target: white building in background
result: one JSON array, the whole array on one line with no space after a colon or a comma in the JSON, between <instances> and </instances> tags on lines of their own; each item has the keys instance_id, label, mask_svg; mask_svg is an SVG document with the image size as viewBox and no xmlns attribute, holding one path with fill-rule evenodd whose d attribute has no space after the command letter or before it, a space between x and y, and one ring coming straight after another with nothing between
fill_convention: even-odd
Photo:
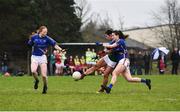
<instances>
[{"instance_id":1,"label":"white building in background","mask_svg":"<svg viewBox=\"0 0 180 112\"><path fill-rule=\"evenodd\" d=\"M160 33L156 33L159 29L159 31L163 28L168 28L164 26L163 27L161 26L155 26L155 27L139 28L127 30L124 31L125 34L129 34L129 38L136 41L141 43L145 45L145 46L149 46L153 48L159 47L163 46L161 44L161 39L159 37Z\"/></svg>"}]
</instances>

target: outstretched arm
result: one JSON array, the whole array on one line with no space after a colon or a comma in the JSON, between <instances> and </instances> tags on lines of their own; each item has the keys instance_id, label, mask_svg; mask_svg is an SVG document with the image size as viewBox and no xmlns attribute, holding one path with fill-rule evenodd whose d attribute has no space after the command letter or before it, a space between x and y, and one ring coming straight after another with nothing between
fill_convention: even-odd
<instances>
[{"instance_id":1,"label":"outstretched arm","mask_svg":"<svg viewBox=\"0 0 180 112\"><path fill-rule=\"evenodd\" d=\"M56 49L60 51L61 52L65 52L65 49L63 49L56 44L54 47Z\"/></svg>"},{"instance_id":2,"label":"outstretched arm","mask_svg":"<svg viewBox=\"0 0 180 112\"><path fill-rule=\"evenodd\" d=\"M103 44L103 46L110 49L114 48L118 46L117 43L115 43L111 45L107 44Z\"/></svg>"},{"instance_id":3,"label":"outstretched arm","mask_svg":"<svg viewBox=\"0 0 180 112\"><path fill-rule=\"evenodd\" d=\"M60 51L63 49L56 44L54 47L56 49Z\"/></svg>"}]
</instances>

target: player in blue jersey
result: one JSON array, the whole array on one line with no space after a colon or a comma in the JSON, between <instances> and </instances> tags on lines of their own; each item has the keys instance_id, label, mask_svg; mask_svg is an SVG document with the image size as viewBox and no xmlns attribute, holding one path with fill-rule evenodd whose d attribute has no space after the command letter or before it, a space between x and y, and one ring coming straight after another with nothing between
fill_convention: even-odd
<instances>
[{"instance_id":1,"label":"player in blue jersey","mask_svg":"<svg viewBox=\"0 0 180 112\"><path fill-rule=\"evenodd\" d=\"M111 53L108 52L111 50L106 50L107 53L108 54L98 60L96 64L97 65L95 65L88 69L81 75L81 79L82 79L86 76L92 73L96 70L100 69L101 67L105 67L105 71L103 73L103 78L102 85L105 86L107 85L108 81L109 74L112 73L113 70L117 63L117 62L114 61L114 59L115 59ZM112 44L114 42L112 36L112 32L111 30L107 30L105 33L106 39L110 40L110 43L108 44ZM105 92L103 91L105 90L101 87L98 91L97 93Z\"/></svg>"},{"instance_id":2,"label":"player in blue jersey","mask_svg":"<svg viewBox=\"0 0 180 112\"><path fill-rule=\"evenodd\" d=\"M42 26L38 29L38 33L31 36L31 37L28 42L28 45L32 46L32 50L31 63L31 71L35 80L34 87L34 89L38 89L38 85L39 81L37 71L38 66L40 66L41 70L41 72L43 83L43 89L42 93L45 94L47 93L47 58L45 54L46 54L47 50L48 47L50 46L54 46L54 48L60 51L63 51L62 48L59 47L53 39L48 36L47 35L48 30L46 26Z\"/></svg>"},{"instance_id":3,"label":"player in blue jersey","mask_svg":"<svg viewBox=\"0 0 180 112\"><path fill-rule=\"evenodd\" d=\"M151 80L149 79L144 79L136 77L132 77L130 73L129 66L130 62L129 62L127 50L125 41L125 37L121 31L114 31L112 34L116 42L115 43L111 45L103 44L104 47L108 48L113 49L112 52L113 52L118 63L117 64L116 68L113 70L112 75L111 81L108 87L104 86L102 86L106 91L106 93L110 93L111 90L113 86L116 82L117 80L117 76L121 74L128 82L134 82L141 83L139 82L146 84L150 90L151 88Z\"/></svg>"}]
</instances>

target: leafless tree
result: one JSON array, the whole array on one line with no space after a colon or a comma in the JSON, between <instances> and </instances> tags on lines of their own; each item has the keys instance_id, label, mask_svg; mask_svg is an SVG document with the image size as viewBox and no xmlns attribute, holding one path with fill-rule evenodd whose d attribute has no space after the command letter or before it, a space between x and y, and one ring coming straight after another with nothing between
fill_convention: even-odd
<instances>
[{"instance_id":1,"label":"leafless tree","mask_svg":"<svg viewBox=\"0 0 180 112\"><path fill-rule=\"evenodd\" d=\"M162 41L161 44L166 46L172 49L175 47L176 47L180 48L180 7L177 0L166 0L165 5L161 7L160 12L156 13L154 11L153 16L156 21L158 25L159 23L159 28L154 29L154 30L157 34L158 37L161 38Z\"/></svg>"},{"instance_id":2,"label":"leafless tree","mask_svg":"<svg viewBox=\"0 0 180 112\"><path fill-rule=\"evenodd\" d=\"M95 42L100 41L98 42L103 42L107 41L104 37L104 32L109 29L111 29L110 27L111 23L109 18L110 17L106 16L108 18L102 19L102 18L99 13L94 13L93 17L92 17L93 19L88 22L86 26L83 28L82 32L82 36L86 42Z\"/></svg>"},{"instance_id":3,"label":"leafless tree","mask_svg":"<svg viewBox=\"0 0 180 112\"><path fill-rule=\"evenodd\" d=\"M100 16L96 17L99 19L99 24L98 27L99 25L99 30L104 30L104 31L108 29L111 29L111 26L113 26L113 23L108 13L106 13L106 17L104 18L103 18Z\"/></svg>"},{"instance_id":4,"label":"leafless tree","mask_svg":"<svg viewBox=\"0 0 180 112\"><path fill-rule=\"evenodd\" d=\"M86 25L87 25L88 22L90 22L92 15L90 12L91 8L91 5L85 0L75 0L75 3L77 4L74 5L76 14L78 18L80 18L82 23L82 27L80 28L82 28Z\"/></svg>"},{"instance_id":5,"label":"leafless tree","mask_svg":"<svg viewBox=\"0 0 180 112\"><path fill-rule=\"evenodd\" d=\"M119 23L119 28L122 32L124 29L124 25L125 21L124 23L124 17L120 15L119 14L119 19L118 17Z\"/></svg>"}]
</instances>

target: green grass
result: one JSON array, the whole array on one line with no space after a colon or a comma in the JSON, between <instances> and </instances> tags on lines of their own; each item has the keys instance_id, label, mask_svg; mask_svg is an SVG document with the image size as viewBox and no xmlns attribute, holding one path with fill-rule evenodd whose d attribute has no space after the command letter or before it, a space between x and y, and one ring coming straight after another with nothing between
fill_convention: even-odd
<instances>
[{"instance_id":1,"label":"green grass","mask_svg":"<svg viewBox=\"0 0 180 112\"><path fill-rule=\"evenodd\" d=\"M41 94L42 90L42 80L37 91L33 90L33 81L32 77L25 76L23 77L0 77L0 110L67 110L65 111L72 110L84 110L88 111L95 110L107 111L112 110L110 111L117 110L169 110L167 111L176 110L180 110L180 76L164 75L165 76L153 75L151 76L139 76L145 78L150 78L152 81L152 89L150 92L145 85L141 84L134 84L126 82L122 77L119 77L118 82L114 87L111 94L97 94L96 92L100 86L102 77L100 76L90 76L81 81L75 81L70 77L49 77L48 80L49 85L48 94L45 95Z\"/></svg>"}]
</instances>

